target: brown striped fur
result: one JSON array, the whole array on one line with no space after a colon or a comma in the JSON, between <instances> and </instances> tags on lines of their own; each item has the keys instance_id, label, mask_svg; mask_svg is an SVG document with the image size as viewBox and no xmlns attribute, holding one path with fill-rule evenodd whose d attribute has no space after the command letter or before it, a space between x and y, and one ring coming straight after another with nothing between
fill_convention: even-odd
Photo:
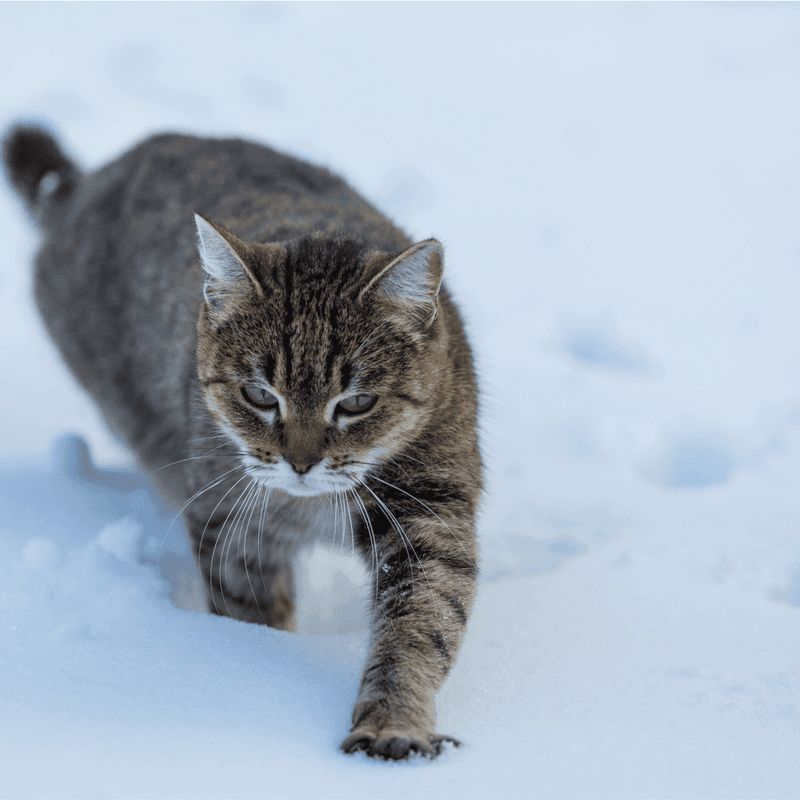
<instances>
[{"instance_id":1,"label":"brown striped fur","mask_svg":"<svg viewBox=\"0 0 800 800\"><path fill-rule=\"evenodd\" d=\"M36 293L42 316L69 365L162 488L183 506L183 515L213 612L289 630L295 628L292 560L299 548L317 539L350 536L373 571L373 639L343 750L394 759L438 753L445 738L435 733L434 696L455 660L472 604L477 568L474 522L482 483L476 424L476 390L470 352L457 311L441 281L444 253L435 239L415 244L343 182L326 171L254 143L170 135L152 137L95 174L82 175L46 132L25 128L13 130L4 143L6 170L42 226L46 239L37 262Z\"/></svg>"}]
</instances>

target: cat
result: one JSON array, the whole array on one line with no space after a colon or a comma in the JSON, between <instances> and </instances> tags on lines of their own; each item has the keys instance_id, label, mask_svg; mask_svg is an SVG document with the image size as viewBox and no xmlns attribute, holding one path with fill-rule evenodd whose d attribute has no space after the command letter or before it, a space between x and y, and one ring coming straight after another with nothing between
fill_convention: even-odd
<instances>
[{"instance_id":1,"label":"cat","mask_svg":"<svg viewBox=\"0 0 800 800\"><path fill-rule=\"evenodd\" d=\"M343 750L396 761L416 754L433 758L451 738L435 733L434 696L454 664L474 598L478 556L474 527L482 486L477 420L477 391L470 349L457 310L442 283L443 247L435 239L413 242L337 175L250 141L163 134L149 138L91 175L81 171L45 129L19 125L4 137L3 158L7 175L45 234L36 262L35 297L43 320L70 368L164 493L180 506L211 612L288 631L295 628L292 559L299 549L317 540L349 535L371 569L372 626L370 647Z\"/></svg>"}]
</instances>

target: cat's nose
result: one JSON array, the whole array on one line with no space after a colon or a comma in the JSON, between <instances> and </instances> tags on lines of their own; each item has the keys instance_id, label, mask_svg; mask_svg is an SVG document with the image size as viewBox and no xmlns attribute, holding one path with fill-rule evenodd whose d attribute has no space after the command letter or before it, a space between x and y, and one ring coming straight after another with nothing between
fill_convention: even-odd
<instances>
[{"instance_id":1,"label":"cat's nose","mask_svg":"<svg viewBox=\"0 0 800 800\"><path fill-rule=\"evenodd\" d=\"M308 472L315 464L319 463L319 458L298 458L287 455L286 459L292 468L298 475L302 475Z\"/></svg>"}]
</instances>

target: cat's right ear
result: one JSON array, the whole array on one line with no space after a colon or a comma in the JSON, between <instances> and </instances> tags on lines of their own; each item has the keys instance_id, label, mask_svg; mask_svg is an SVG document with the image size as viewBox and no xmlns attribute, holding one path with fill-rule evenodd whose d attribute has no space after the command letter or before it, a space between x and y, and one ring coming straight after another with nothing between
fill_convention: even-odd
<instances>
[{"instance_id":1,"label":"cat's right ear","mask_svg":"<svg viewBox=\"0 0 800 800\"><path fill-rule=\"evenodd\" d=\"M426 326L431 324L436 315L438 306L437 299L442 279L444 257L442 245L436 239L429 239L414 245L387 263L383 254L375 253L367 257L367 270L375 273L369 279L367 284L361 291L360 296L372 292L391 301L399 307L409 312Z\"/></svg>"},{"instance_id":2,"label":"cat's right ear","mask_svg":"<svg viewBox=\"0 0 800 800\"><path fill-rule=\"evenodd\" d=\"M220 226L207 220L198 214L194 214L198 237L198 247L201 263L207 275L204 287L204 297L212 311L220 311L224 305L226 295L231 295L241 290L243 282L250 281L260 297L264 296L264 290L248 265L248 245Z\"/></svg>"}]
</instances>

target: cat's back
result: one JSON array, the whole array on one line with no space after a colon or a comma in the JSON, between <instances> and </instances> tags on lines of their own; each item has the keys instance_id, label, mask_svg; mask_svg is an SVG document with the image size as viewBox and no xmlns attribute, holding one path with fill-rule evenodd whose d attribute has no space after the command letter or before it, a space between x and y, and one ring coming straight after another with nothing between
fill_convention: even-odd
<instances>
[{"instance_id":1,"label":"cat's back","mask_svg":"<svg viewBox=\"0 0 800 800\"><path fill-rule=\"evenodd\" d=\"M176 214L183 218L185 209L200 212L217 213L225 210L240 215L254 202L262 217L278 197L290 203L334 203L342 207L367 206L344 181L327 170L255 142L238 139L211 139L166 133L150 137L121 158L118 164L128 165L126 194L129 205L124 211L130 218L153 217L166 220Z\"/></svg>"},{"instance_id":2,"label":"cat's back","mask_svg":"<svg viewBox=\"0 0 800 800\"><path fill-rule=\"evenodd\" d=\"M341 178L326 169L264 145L247 140L204 138L165 133L148 138L109 166L99 171L93 179L99 188L109 182L106 207L117 206L121 219L154 233L185 223L193 236L192 213L199 213L236 228L238 236L253 241L286 241L310 233L346 235L375 244L376 237L391 248L408 246L409 240ZM89 207L95 198L87 196Z\"/></svg>"},{"instance_id":3,"label":"cat's back","mask_svg":"<svg viewBox=\"0 0 800 800\"><path fill-rule=\"evenodd\" d=\"M118 297L128 309L138 306L136 289L148 285L147 302L155 294L180 290L196 297L203 279L197 264L193 216L196 212L231 229L248 241L276 242L294 240L306 235L343 236L390 251L408 247L411 240L340 178L328 170L260 144L242 139L213 139L166 133L148 138L110 164L81 178L65 211L53 221L39 260L38 281L45 306L51 294L61 303L65 295L92 300L104 285L103 300L113 302Z\"/></svg>"}]
</instances>

